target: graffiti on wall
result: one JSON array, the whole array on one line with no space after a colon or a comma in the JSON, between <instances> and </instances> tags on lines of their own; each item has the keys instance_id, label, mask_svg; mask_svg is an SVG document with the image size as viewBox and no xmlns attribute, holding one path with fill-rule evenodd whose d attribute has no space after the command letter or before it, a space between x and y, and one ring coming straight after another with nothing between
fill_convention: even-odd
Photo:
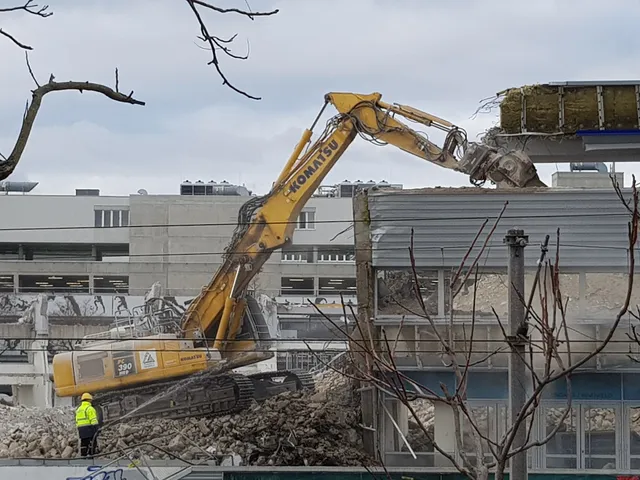
<instances>
[{"instance_id":1,"label":"graffiti on wall","mask_svg":"<svg viewBox=\"0 0 640 480\"><path fill-rule=\"evenodd\" d=\"M127 477L124 476L124 472L123 468L111 469L103 469L99 466L88 466L87 469L87 475L79 477L66 477L66 480L127 480Z\"/></svg>"},{"instance_id":2,"label":"graffiti on wall","mask_svg":"<svg viewBox=\"0 0 640 480\"><path fill-rule=\"evenodd\" d=\"M137 466L130 464L125 466L115 465L100 466L96 465L66 465L47 464L38 466L26 465L0 465L0 479L38 480L44 479L67 480L148 480L169 478L184 471L184 466L155 466L151 467L141 465Z\"/></svg>"},{"instance_id":3,"label":"graffiti on wall","mask_svg":"<svg viewBox=\"0 0 640 480\"><path fill-rule=\"evenodd\" d=\"M48 296L47 313L48 317L110 317L132 315L137 307L143 307L145 303L145 297L141 296L109 295L54 295ZM0 299L0 316L19 317L25 314L31 304L37 299L37 295L19 294L1 294ZM168 296L162 298L168 303L174 306L178 312L183 311L193 299L193 297L178 297Z\"/></svg>"}]
</instances>

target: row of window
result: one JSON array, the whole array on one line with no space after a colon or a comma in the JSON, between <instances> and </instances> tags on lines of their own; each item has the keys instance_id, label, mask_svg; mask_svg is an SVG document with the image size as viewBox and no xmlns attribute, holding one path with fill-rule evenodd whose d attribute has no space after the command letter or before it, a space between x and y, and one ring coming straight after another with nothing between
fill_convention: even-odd
<instances>
[{"instance_id":1,"label":"row of window","mask_svg":"<svg viewBox=\"0 0 640 480\"><path fill-rule=\"evenodd\" d=\"M530 468L545 469L593 469L640 470L640 407L618 403L591 404L575 402L565 417L567 403L547 404L540 408L531 432L530 442L536 438L543 439L557 432L545 445L528 451ZM470 405L475 419L474 424L480 430L487 463L494 460L490 452L488 439L498 442L505 433L507 426L507 404L501 402L488 405ZM410 415L408 437L412 450L423 457L420 465L434 466L437 453L430 438L426 437ZM393 456L398 453L409 454L408 446L394 428L388 434L387 454ZM469 458L475 451L474 427L467 418L463 422L463 447ZM398 411L397 401L387 400L387 409L396 416ZM416 402L414 408L418 411L424 407ZM438 437L438 421L434 433Z\"/></svg>"},{"instance_id":2,"label":"row of window","mask_svg":"<svg viewBox=\"0 0 640 480\"><path fill-rule=\"evenodd\" d=\"M94 276L92 280L88 275L19 275L17 285L13 275L4 274L0 274L0 293L48 293L52 292L64 294L129 294L129 276Z\"/></svg>"},{"instance_id":3,"label":"row of window","mask_svg":"<svg viewBox=\"0 0 640 480\"><path fill-rule=\"evenodd\" d=\"M94 209L94 226L99 228L118 227L124 227L129 226L129 208L109 208L102 207ZM301 230L309 230L315 228L315 212L312 210L306 210L301 212L297 220L296 229Z\"/></svg>"},{"instance_id":4,"label":"row of window","mask_svg":"<svg viewBox=\"0 0 640 480\"><path fill-rule=\"evenodd\" d=\"M322 247L317 247L317 263L353 263L355 260L355 255L352 247L344 247L327 249ZM296 246L281 250L281 259L284 262L299 263L313 263L314 259L314 247L306 246Z\"/></svg>"},{"instance_id":5,"label":"row of window","mask_svg":"<svg viewBox=\"0 0 640 480\"><path fill-rule=\"evenodd\" d=\"M119 209L115 208L111 209L103 208L96 208L94 211L94 226L99 228L120 227L125 227L129 226L129 209Z\"/></svg>"},{"instance_id":6,"label":"row of window","mask_svg":"<svg viewBox=\"0 0 640 480\"><path fill-rule=\"evenodd\" d=\"M305 295L310 296L321 295L356 295L356 278L344 278L322 277L318 277L318 285L316 289L314 277L281 277L281 289L280 293L282 296L295 295Z\"/></svg>"}]
</instances>

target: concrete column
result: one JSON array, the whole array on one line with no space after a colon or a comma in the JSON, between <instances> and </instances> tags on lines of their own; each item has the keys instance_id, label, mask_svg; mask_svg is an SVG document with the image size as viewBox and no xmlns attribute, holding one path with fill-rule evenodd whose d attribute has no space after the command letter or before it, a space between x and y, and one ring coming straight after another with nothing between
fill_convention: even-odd
<instances>
[{"instance_id":1,"label":"concrete column","mask_svg":"<svg viewBox=\"0 0 640 480\"><path fill-rule=\"evenodd\" d=\"M25 374L32 380L27 385L18 383L12 387L16 404L28 406L49 407L53 405L52 383L49 378L49 365L47 355L47 349L49 338L49 328L47 312L48 302L46 295L40 294L24 315L18 321L29 325L36 338L30 344L28 358L32 371Z\"/></svg>"},{"instance_id":2,"label":"concrete column","mask_svg":"<svg viewBox=\"0 0 640 480\"><path fill-rule=\"evenodd\" d=\"M34 363L35 375L39 377L37 382L33 386L33 397L34 405L40 407L53 407L52 383L49 379L49 366L47 356L47 352L48 340L43 339L33 341L31 347L34 352Z\"/></svg>"},{"instance_id":3,"label":"concrete column","mask_svg":"<svg viewBox=\"0 0 640 480\"><path fill-rule=\"evenodd\" d=\"M405 450L405 444L402 436L406 437L408 434L408 424L409 414L408 410L403 404L398 401L389 401L391 397L387 401L383 400L385 408L381 409L380 413L382 417L381 422L384 437L381 442L384 452L394 452Z\"/></svg>"},{"instance_id":4,"label":"concrete column","mask_svg":"<svg viewBox=\"0 0 640 480\"><path fill-rule=\"evenodd\" d=\"M582 271L579 274L579 297L578 301L579 309L579 314L582 318L586 313L586 297L587 283L586 272Z\"/></svg>"},{"instance_id":5,"label":"concrete column","mask_svg":"<svg viewBox=\"0 0 640 480\"><path fill-rule=\"evenodd\" d=\"M13 404L23 406L32 407L36 406L36 402L34 396L34 385L25 385L13 384L12 389Z\"/></svg>"},{"instance_id":6,"label":"concrete column","mask_svg":"<svg viewBox=\"0 0 640 480\"><path fill-rule=\"evenodd\" d=\"M446 303L445 294L445 277L443 269L439 269L437 277L438 279L438 316L443 318L447 315L445 307L445 301ZM450 308L454 308L451 305Z\"/></svg>"},{"instance_id":7,"label":"concrete column","mask_svg":"<svg viewBox=\"0 0 640 480\"><path fill-rule=\"evenodd\" d=\"M453 455L456 451L456 431L454 414L450 406L440 402L434 404L434 440L439 447L446 452ZM442 467L451 467L449 460L439 453L435 451L435 466Z\"/></svg>"}]
</instances>

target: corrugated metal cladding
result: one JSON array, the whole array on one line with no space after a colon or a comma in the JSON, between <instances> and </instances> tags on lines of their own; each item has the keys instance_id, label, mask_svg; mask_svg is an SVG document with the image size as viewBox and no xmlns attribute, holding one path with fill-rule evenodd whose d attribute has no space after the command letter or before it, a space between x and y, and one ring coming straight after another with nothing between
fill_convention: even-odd
<instances>
[{"instance_id":1,"label":"corrugated metal cladding","mask_svg":"<svg viewBox=\"0 0 640 480\"><path fill-rule=\"evenodd\" d=\"M522 228L529 237L530 242L525 252L527 267L535 267L540 251L539 247L546 234L550 235L550 255L555 255L556 229L560 229L560 264L563 271L582 268L605 271L623 271L628 268L627 239L628 223L630 216L613 189L530 189L513 191L467 188L442 188L398 191L369 191L368 202L371 224L373 266L378 267L411 267L408 249L410 243L411 229L414 228L414 252L417 265L421 267L457 267L461 261L485 219L489 221L472 255L476 255L506 201L509 202L480 265L490 268L507 268L507 247L502 243L507 229ZM626 200L631 200L631 190L626 188L623 192Z\"/></svg>"}]
</instances>

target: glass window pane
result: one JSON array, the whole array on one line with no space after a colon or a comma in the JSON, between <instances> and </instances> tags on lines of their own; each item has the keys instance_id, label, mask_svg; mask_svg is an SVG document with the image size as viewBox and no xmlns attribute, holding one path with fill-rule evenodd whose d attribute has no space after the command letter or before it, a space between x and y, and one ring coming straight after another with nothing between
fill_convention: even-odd
<instances>
[{"instance_id":1,"label":"glass window pane","mask_svg":"<svg viewBox=\"0 0 640 480\"><path fill-rule=\"evenodd\" d=\"M121 225L124 226L128 226L129 222L129 211L127 210L123 210L121 213Z\"/></svg>"},{"instance_id":2,"label":"glass window pane","mask_svg":"<svg viewBox=\"0 0 640 480\"><path fill-rule=\"evenodd\" d=\"M633 469L640 468L640 411L640 407L631 407L629 412L630 422L629 436L630 454L632 458L631 463L634 464L633 456L638 456L639 458L635 459L637 467L632 467Z\"/></svg>"},{"instance_id":3,"label":"glass window pane","mask_svg":"<svg viewBox=\"0 0 640 480\"><path fill-rule=\"evenodd\" d=\"M95 210L94 213L94 226L97 227L102 227L102 210Z\"/></svg>"},{"instance_id":4,"label":"glass window pane","mask_svg":"<svg viewBox=\"0 0 640 480\"><path fill-rule=\"evenodd\" d=\"M611 468L615 468L616 454L616 437L615 433L616 425L616 411L614 407L601 407L597 408L585 407L584 412L585 427L584 432L585 437L584 441L585 445L585 468L594 469L602 469L607 465Z\"/></svg>"},{"instance_id":5,"label":"glass window pane","mask_svg":"<svg viewBox=\"0 0 640 480\"><path fill-rule=\"evenodd\" d=\"M496 410L494 406L483 406L473 407L470 409L473 415L473 423L467 417L463 415L463 447L467 457L471 462L475 462L476 445L474 424L484 437L489 438L495 441L497 439L496 424ZM481 440L483 451L485 455L485 462L489 462L493 461L493 456L488 441L483 438Z\"/></svg>"},{"instance_id":6,"label":"glass window pane","mask_svg":"<svg viewBox=\"0 0 640 480\"><path fill-rule=\"evenodd\" d=\"M550 435L558 425L561 425L554 436L545 444L545 462L547 468L577 468L577 420L575 411L573 407L565 417L566 407L547 407L545 410L545 435Z\"/></svg>"}]
</instances>

